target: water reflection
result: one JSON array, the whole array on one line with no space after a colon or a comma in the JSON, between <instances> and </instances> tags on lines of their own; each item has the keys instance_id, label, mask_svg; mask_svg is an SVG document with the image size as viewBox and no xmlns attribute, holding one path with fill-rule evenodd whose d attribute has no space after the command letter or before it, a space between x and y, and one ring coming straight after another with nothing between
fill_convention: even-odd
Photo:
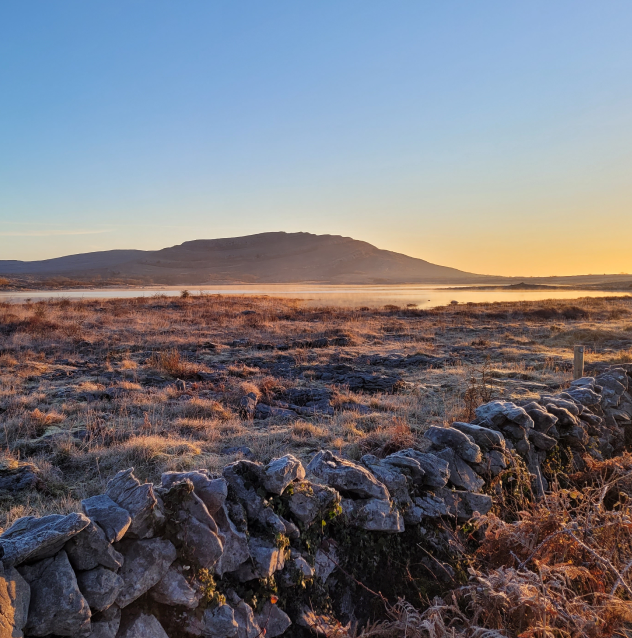
<instances>
[{"instance_id":1,"label":"water reflection","mask_svg":"<svg viewBox=\"0 0 632 638\"><path fill-rule=\"evenodd\" d=\"M308 306L328 305L342 307L356 307L360 306L379 307L389 304L404 307L409 305L421 308L429 308L446 305L454 301L461 303L486 303L506 301L533 301L547 299L574 299L584 297L604 297L618 294L592 290L549 290L527 291L453 289L447 290L439 286L421 286L417 285L397 286L335 286L313 285L227 285L222 286L187 287L191 295L264 295L298 299ZM152 297L156 295L179 296L185 286L173 287L146 287L123 289L95 289L17 292L0 292L0 300L22 303L27 299L34 300L67 298L75 299Z\"/></svg>"}]
</instances>

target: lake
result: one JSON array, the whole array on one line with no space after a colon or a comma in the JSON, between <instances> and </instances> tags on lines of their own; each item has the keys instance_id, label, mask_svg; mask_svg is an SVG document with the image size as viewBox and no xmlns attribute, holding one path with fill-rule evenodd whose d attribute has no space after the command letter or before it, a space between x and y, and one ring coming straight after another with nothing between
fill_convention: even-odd
<instances>
[{"instance_id":1,"label":"lake","mask_svg":"<svg viewBox=\"0 0 632 638\"><path fill-rule=\"evenodd\" d=\"M486 303L506 301L534 301L546 299L573 299L585 297L617 296L621 293L587 290L549 290L525 291L453 289L447 291L444 286L414 285L388 286L285 285L222 285L187 288L192 295L205 294L238 295L265 295L299 299L309 306L328 305L342 307L364 306L379 307L389 304L400 306L414 304L420 308L429 308L451 304L452 300L461 303ZM185 286L172 287L144 287L124 289L99 289L11 292L0 292L0 300L20 303L29 300L57 299L61 298L76 299L149 297L157 295L179 296Z\"/></svg>"}]
</instances>

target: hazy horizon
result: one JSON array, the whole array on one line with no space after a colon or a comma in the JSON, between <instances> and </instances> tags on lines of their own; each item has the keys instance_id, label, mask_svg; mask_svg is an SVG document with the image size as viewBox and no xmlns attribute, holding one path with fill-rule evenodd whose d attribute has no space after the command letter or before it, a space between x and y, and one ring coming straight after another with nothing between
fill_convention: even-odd
<instances>
[{"instance_id":1,"label":"hazy horizon","mask_svg":"<svg viewBox=\"0 0 632 638\"><path fill-rule=\"evenodd\" d=\"M628 35L632 6L626 2L537 1L526 4L495 2L434 4L352 1L323 5L189 2L185 5L162 2L87 4L74 0L4 4L0 9L0 82L3 87L0 121L0 259L34 260L108 249L158 249L196 239L240 236L279 230L348 236L392 251L473 273L521 277L632 272L629 238L632 231L632 45Z\"/></svg>"}]
</instances>

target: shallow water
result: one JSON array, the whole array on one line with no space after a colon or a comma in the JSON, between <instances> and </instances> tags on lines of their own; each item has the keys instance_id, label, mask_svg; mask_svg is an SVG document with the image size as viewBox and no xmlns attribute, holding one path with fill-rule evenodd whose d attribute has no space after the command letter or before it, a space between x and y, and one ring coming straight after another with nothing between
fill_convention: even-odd
<instances>
[{"instance_id":1,"label":"shallow water","mask_svg":"<svg viewBox=\"0 0 632 638\"><path fill-rule=\"evenodd\" d=\"M534 301L546 299L575 299L583 297L598 297L618 295L614 293L591 290L496 291L457 289L446 290L443 286L414 285L392 286L337 286L315 285L226 285L187 288L192 295L204 294L239 295L263 295L299 299L309 306L328 305L342 307L355 307L360 306L379 307L389 304L400 306L414 305L420 308L429 308L447 305L454 301L461 303L486 303L506 301ZM57 299L62 298L75 299L151 297L156 295L179 296L185 286L173 287L144 287L124 289L96 289L14 292L0 292L0 300L20 303L27 300Z\"/></svg>"}]
</instances>

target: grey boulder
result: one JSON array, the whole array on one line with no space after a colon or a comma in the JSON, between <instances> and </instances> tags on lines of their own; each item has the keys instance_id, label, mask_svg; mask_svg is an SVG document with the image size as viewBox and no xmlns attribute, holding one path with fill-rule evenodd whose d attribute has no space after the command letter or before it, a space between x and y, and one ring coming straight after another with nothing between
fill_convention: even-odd
<instances>
[{"instance_id":1,"label":"grey boulder","mask_svg":"<svg viewBox=\"0 0 632 638\"><path fill-rule=\"evenodd\" d=\"M402 458L410 458L417 462L417 463L423 471L423 476L419 479L413 474L413 482L433 488L443 487L447 484L449 477L449 467L447 462L434 454L425 452L421 452L412 448L408 448L397 452L387 457L384 461L391 464L400 463Z\"/></svg>"},{"instance_id":2,"label":"grey boulder","mask_svg":"<svg viewBox=\"0 0 632 638\"><path fill-rule=\"evenodd\" d=\"M223 551L221 556L215 567L216 573L220 575L234 571L250 557L250 553L246 534L238 530L229 516L226 507L222 506L215 514L215 519L220 531L223 545Z\"/></svg>"},{"instance_id":3,"label":"grey boulder","mask_svg":"<svg viewBox=\"0 0 632 638\"><path fill-rule=\"evenodd\" d=\"M91 570L101 565L112 570L118 570L123 563L123 558L108 541L103 530L91 521L90 524L66 543L65 548L73 568L77 570Z\"/></svg>"},{"instance_id":4,"label":"grey boulder","mask_svg":"<svg viewBox=\"0 0 632 638\"><path fill-rule=\"evenodd\" d=\"M242 600L235 606L234 613L234 618L238 626L236 637L239 638L258 638L263 635L260 628L257 623L252 608Z\"/></svg>"},{"instance_id":5,"label":"grey boulder","mask_svg":"<svg viewBox=\"0 0 632 638\"><path fill-rule=\"evenodd\" d=\"M516 406L513 402L493 401L478 407L475 412L477 418L483 425L488 424L494 426L499 426L506 420L513 422L526 429L534 428L534 424L532 419L523 408Z\"/></svg>"},{"instance_id":6,"label":"grey boulder","mask_svg":"<svg viewBox=\"0 0 632 638\"><path fill-rule=\"evenodd\" d=\"M173 606L180 606L192 609L198 606L199 599L195 590L189 584L181 573L171 566L165 575L150 591L151 598L158 603Z\"/></svg>"},{"instance_id":7,"label":"grey boulder","mask_svg":"<svg viewBox=\"0 0 632 638\"><path fill-rule=\"evenodd\" d=\"M78 573L76 577L79 589L87 601L92 611L102 611L113 605L124 584L123 579L116 573L103 567L98 567L95 569Z\"/></svg>"},{"instance_id":8,"label":"grey boulder","mask_svg":"<svg viewBox=\"0 0 632 638\"><path fill-rule=\"evenodd\" d=\"M120 573L124 583L123 587L118 596L116 602L119 607L124 608L142 595L154 586L162 579L177 556L176 549L170 541L159 539L148 539L144 540L123 540L119 545L120 551L124 555L125 561Z\"/></svg>"},{"instance_id":9,"label":"grey boulder","mask_svg":"<svg viewBox=\"0 0 632 638\"><path fill-rule=\"evenodd\" d=\"M160 623L155 616L142 613L134 618L130 618L127 622L123 622L118 634L116 638L169 638Z\"/></svg>"},{"instance_id":10,"label":"grey boulder","mask_svg":"<svg viewBox=\"0 0 632 638\"><path fill-rule=\"evenodd\" d=\"M306 469L314 476L322 480L329 486L346 495L350 495L360 498L373 498L388 500L390 496L386 487L381 483L365 468L350 461L339 458L330 451L323 450L316 454Z\"/></svg>"},{"instance_id":11,"label":"grey boulder","mask_svg":"<svg viewBox=\"0 0 632 638\"><path fill-rule=\"evenodd\" d=\"M382 483L386 486L393 499L401 505L406 504L410 502L410 497L408 489L408 481L413 479L408 479L402 470L401 466L397 464L390 464L372 455L366 455L361 458L361 463ZM406 459L402 457L403 461L415 466L418 471L423 477L423 472L417 462L412 459Z\"/></svg>"},{"instance_id":12,"label":"grey boulder","mask_svg":"<svg viewBox=\"0 0 632 638\"><path fill-rule=\"evenodd\" d=\"M407 509L404 514L404 519L406 523L413 524L419 524L424 517L433 518L437 518L448 514L448 510L444 500L434 495L429 494L423 497L414 497L412 506Z\"/></svg>"},{"instance_id":13,"label":"grey boulder","mask_svg":"<svg viewBox=\"0 0 632 638\"><path fill-rule=\"evenodd\" d=\"M61 551L53 558L48 558L28 566L23 566L18 570L31 587L31 597L25 633L30 636L47 636L51 634L59 636L89 636L91 613L88 602L80 592L75 575L65 552Z\"/></svg>"},{"instance_id":14,"label":"grey boulder","mask_svg":"<svg viewBox=\"0 0 632 638\"><path fill-rule=\"evenodd\" d=\"M550 413L541 405L535 402L531 402L523 406L528 415L531 417L534 422L534 429L540 432L547 433L550 428L556 425L558 421L557 417Z\"/></svg>"},{"instance_id":15,"label":"grey boulder","mask_svg":"<svg viewBox=\"0 0 632 638\"><path fill-rule=\"evenodd\" d=\"M5 567L16 566L24 562L31 562L54 556L65 544L71 538L83 530L91 522L84 514L73 513L65 516L61 515L51 515L40 518L29 516L18 519L11 527L0 536L0 545L2 560Z\"/></svg>"},{"instance_id":16,"label":"grey boulder","mask_svg":"<svg viewBox=\"0 0 632 638\"><path fill-rule=\"evenodd\" d=\"M107 484L106 495L113 501L128 512L131 518L131 523L127 532L132 536L139 538L147 538L153 536L156 526L162 522L162 514L157 508L157 500L154 493L153 485L149 483L141 484L133 473L133 467L117 473Z\"/></svg>"},{"instance_id":17,"label":"grey boulder","mask_svg":"<svg viewBox=\"0 0 632 638\"><path fill-rule=\"evenodd\" d=\"M264 467L263 472L263 485L266 490L274 494L281 495L287 486L295 480L300 480L305 478L305 471L300 461L292 455L288 454L280 458L273 460Z\"/></svg>"},{"instance_id":18,"label":"grey boulder","mask_svg":"<svg viewBox=\"0 0 632 638\"><path fill-rule=\"evenodd\" d=\"M320 517L340 499L339 495L337 491L329 487L308 481L302 481L295 484L291 495L288 501L289 510L298 521L307 526Z\"/></svg>"},{"instance_id":19,"label":"grey boulder","mask_svg":"<svg viewBox=\"0 0 632 638\"><path fill-rule=\"evenodd\" d=\"M437 491L436 495L444 501L449 514L462 521L467 521L477 512L482 515L487 514L493 505L492 499L489 495L480 494L464 491L451 490L443 488Z\"/></svg>"},{"instance_id":20,"label":"grey boulder","mask_svg":"<svg viewBox=\"0 0 632 638\"><path fill-rule=\"evenodd\" d=\"M17 492L31 489L35 489L43 485L39 469L33 464L13 460L0 462L0 494L7 495L12 495Z\"/></svg>"},{"instance_id":21,"label":"grey boulder","mask_svg":"<svg viewBox=\"0 0 632 638\"><path fill-rule=\"evenodd\" d=\"M175 537L182 545L182 553L186 559L203 568L211 568L216 564L222 553L223 546L218 534L218 528L215 521L208 511L205 504L195 493L193 483L187 478L171 485L168 490L161 489L161 493L166 509L170 516L172 534L175 529Z\"/></svg>"},{"instance_id":22,"label":"grey boulder","mask_svg":"<svg viewBox=\"0 0 632 638\"><path fill-rule=\"evenodd\" d=\"M228 492L228 486L225 478L213 478L204 470L187 472L168 472L162 474L161 479L163 487L168 488L174 484L183 480L189 480L193 484L195 493L200 498L207 508L210 514L213 515L223 506L226 500Z\"/></svg>"},{"instance_id":23,"label":"grey boulder","mask_svg":"<svg viewBox=\"0 0 632 638\"><path fill-rule=\"evenodd\" d=\"M543 450L550 450L557 444L557 440L553 437L547 435L534 429L529 431L529 439L533 444L537 448Z\"/></svg>"},{"instance_id":24,"label":"grey boulder","mask_svg":"<svg viewBox=\"0 0 632 638\"><path fill-rule=\"evenodd\" d=\"M477 475L471 467L451 448L447 448L435 454L449 463L450 477L449 482L458 489L463 489L472 492L477 492L484 486L485 482L481 477Z\"/></svg>"},{"instance_id":25,"label":"grey boulder","mask_svg":"<svg viewBox=\"0 0 632 638\"><path fill-rule=\"evenodd\" d=\"M505 442L504 437L500 432L483 427L479 425L461 422L455 422L450 426L456 429L471 437L478 446L483 450L488 450L497 447L503 447Z\"/></svg>"},{"instance_id":26,"label":"grey boulder","mask_svg":"<svg viewBox=\"0 0 632 638\"><path fill-rule=\"evenodd\" d=\"M255 621L262 631L265 631L266 638L276 638L284 634L287 629L291 626L292 622L288 615L279 608L276 604L271 604L268 600L264 605L262 611L255 615Z\"/></svg>"},{"instance_id":27,"label":"grey boulder","mask_svg":"<svg viewBox=\"0 0 632 638\"><path fill-rule=\"evenodd\" d=\"M284 550L272 542L258 537L250 537L249 542L249 551L253 562L243 564L240 568L237 573L240 580L245 581L251 580L255 578L267 578L273 575L277 571L282 570L285 564Z\"/></svg>"},{"instance_id":28,"label":"grey boulder","mask_svg":"<svg viewBox=\"0 0 632 638\"><path fill-rule=\"evenodd\" d=\"M100 614L93 615L91 623L91 632L87 638L116 638L120 626L121 618L121 610L115 605L113 605Z\"/></svg>"},{"instance_id":29,"label":"grey boulder","mask_svg":"<svg viewBox=\"0 0 632 638\"><path fill-rule=\"evenodd\" d=\"M404 531L404 521L400 514L398 509L389 501L378 499L357 500L353 501L345 499L347 505L346 512L349 517L352 524L359 528L371 531L377 531L391 533L400 533Z\"/></svg>"},{"instance_id":30,"label":"grey boulder","mask_svg":"<svg viewBox=\"0 0 632 638\"><path fill-rule=\"evenodd\" d=\"M466 461L473 463L478 463L481 459L481 451L479 447L470 436L456 429L434 426L430 426L424 434L425 438L429 440L436 449L442 449L446 447L453 449L456 454Z\"/></svg>"},{"instance_id":31,"label":"grey boulder","mask_svg":"<svg viewBox=\"0 0 632 638\"><path fill-rule=\"evenodd\" d=\"M29 585L14 567L3 570L0 563L0 638L22 638L22 631L27 621L31 594Z\"/></svg>"},{"instance_id":32,"label":"grey boulder","mask_svg":"<svg viewBox=\"0 0 632 638\"><path fill-rule=\"evenodd\" d=\"M121 540L127 531L132 521L131 517L128 511L118 505L107 495L103 494L82 500L82 511L104 531L106 539L111 543L117 542Z\"/></svg>"},{"instance_id":33,"label":"grey boulder","mask_svg":"<svg viewBox=\"0 0 632 638\"><path fill-rule=\"evenodd\" d=\"M212 609L206 609L203 616L203 626L201 635L207 638L234 638L237 634L239 626L235 619L233 608L226 604L222 604Z\"/></svg>"}]
</instances>

